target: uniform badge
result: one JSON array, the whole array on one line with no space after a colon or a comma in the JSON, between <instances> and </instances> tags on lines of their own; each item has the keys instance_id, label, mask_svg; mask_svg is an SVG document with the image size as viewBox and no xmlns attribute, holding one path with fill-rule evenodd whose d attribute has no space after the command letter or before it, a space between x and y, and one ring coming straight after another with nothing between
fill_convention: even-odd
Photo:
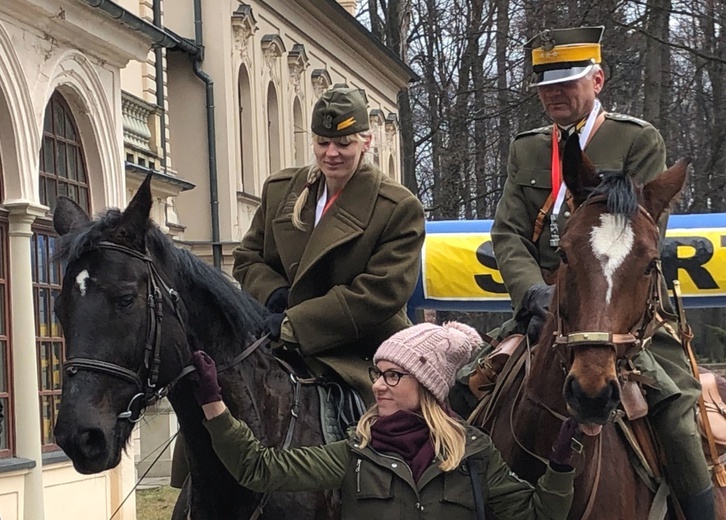
<instances>
[{"instance_id":1,"label":"uniform badge","mask_svg":"<svg viewBox=\"0 0 726 520\"><path fill-rule=\"evenodd\" d=\"M322 120L322 124L324 128L328 129L332 128L332 124L333 118L332 114L324 114Z\"/></svg>"},{"instance_id":2,"label":"uniform badge","mask_svg":"<svg viewBox=\"0 0 726 520\"><path fill-rule=\"evenodd\" d=\"M542 42L542 46L543 50L548 52L553 50L556 44L553 38L551 29L545 29L540 33L540 37Z\"/></svg>"}]
</instances>

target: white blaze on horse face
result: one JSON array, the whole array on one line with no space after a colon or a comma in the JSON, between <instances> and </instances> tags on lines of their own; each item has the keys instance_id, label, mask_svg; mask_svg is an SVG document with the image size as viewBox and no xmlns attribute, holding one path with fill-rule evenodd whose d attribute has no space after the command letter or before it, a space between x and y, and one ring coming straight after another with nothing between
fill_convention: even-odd
<instances>
[{"instance_id":1,"label":"white blaze on horse face","mask_svg":"<svg viewBox=\"0 0 726 520\"><path fill-rule=\"evenodd\" d=\"M590 236L590 242L593 253L600 262L607 282L606 303L610 304L612 296L613 284L613 274L622 265L632 249L634 242L634 236L630 221L627 217L622 215L604 214L600 216L600 226L593 227Z\"/></svg>"},{"instance_id":2,"label":"white blaze on horse face","mask_svg":"<svg viewBox=\"0 0 726 520\"><path fill-rule=\"evenodd\" d=\"M87 270L83 270L77 275L76 280L81 296L84 297L86 293L87 289L87 280L91 277Z\"/></svg>"}]
</instances>

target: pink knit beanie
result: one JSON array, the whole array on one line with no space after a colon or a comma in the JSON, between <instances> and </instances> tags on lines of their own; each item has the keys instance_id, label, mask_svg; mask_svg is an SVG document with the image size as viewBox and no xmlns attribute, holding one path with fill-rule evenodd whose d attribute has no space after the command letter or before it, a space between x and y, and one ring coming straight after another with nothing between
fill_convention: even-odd
<instances>
[{"instance_id":1,"label":"pink knit beanie","mask_svg":"<svg viewBox=\"0 0 726 520\"><path fill-rule=\"evenodd\" d=\"M384 360L394 363L410 373L441 402L445 402L449 389L454 385L456 372L469 361L473 350L483 343L481 336L472 327L456 322L450 322L440 326L429 323L422 323L400 331L381 344L373 358L374 363Z\"/></svg>"}]
</instances>

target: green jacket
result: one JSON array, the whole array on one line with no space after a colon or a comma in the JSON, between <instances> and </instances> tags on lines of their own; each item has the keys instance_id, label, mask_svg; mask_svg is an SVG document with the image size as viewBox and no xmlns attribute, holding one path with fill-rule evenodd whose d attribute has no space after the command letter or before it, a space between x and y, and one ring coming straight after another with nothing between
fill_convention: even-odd
<instances>
[{"instance_id":1,"label":"green jacket","mask_svg":"<svg viewBox=\"0 0 726 520\"><path fill-rule=\"evenodd\" d=\"M495 256L505 285L511 297L514 310L518 311L526 291L535 284L546 283L546 277L559 266L560 259L554 248L550 246L549 218L544 219L544 232L535 244L532 240L537 214L551 192L551 135L552 125L518 134L510 145L508 172L503 195L497 207L491 233ZM606 113L604 122L592 137L585 150L586 156L601 170L614 170L628 172L638 184L647 183L665 170L665 144L659 132L649 123L626 115ZM560 230L564 229L570 211L563 205L558 222ZM665 230L667 215L661 221L661 230Z\"/></svg>"},{"instance_id":2,"label":"green jacket","mask_svg":"<svg viewBox=\"0 0 726 520\"><path fill-rule=\"evenodd\" d=\"M215 451L232 475L242 486L257 492L288 491L315 491L327 489L342 489L342 520L400 519L439 520L473 520L475 510L471 479L463 465L453 471L443 472L435 465L430 466L416 483L407 464L397 457L381 454L368 447L361 449L355 438L326 445L279 450L262 446L245 423L237 420L226 412L205 423L210 433ZM476 469L481 475L485 502L498 518L512 520L566 520L572 502L574 472L558 473L549 468L535 486L517 478L509 469L487 435L467 424L466 457L473 456Z\"/></svg>"},{"instance_id":3,"label":"green jacket","mask_svg":"<svg viewBox=\"0 0 726 520\"><path fill-rule=\"evenodd\" d=\"M382 341L411 324L404 309L418 279L425 221L422 205L413 194L369 164L364 164L351 178L334 204L315 227L314 222L315 208L323 177L314 186L301 215L307 231L296 230L291 221L292 206L306 181L308 167L284 170L268 178L263 188L261 204L244 239L234 252L234 275L244 289L264 304L273 291L284 286L290 287L287 315L303 355L311 356L327 365L362 392L369 392L367 369L376 350Z\"/></svg>"}]
</instances>

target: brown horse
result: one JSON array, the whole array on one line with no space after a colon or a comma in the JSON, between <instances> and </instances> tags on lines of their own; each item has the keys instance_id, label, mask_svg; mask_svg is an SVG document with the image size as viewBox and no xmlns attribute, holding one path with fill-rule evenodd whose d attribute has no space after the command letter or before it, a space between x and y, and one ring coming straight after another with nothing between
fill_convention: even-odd
<instances>
[{"instance_id":1,"label":"brown horse","mask_svg":"<svg viewBox=\"0 0 726 520\"><path fill-rule=\"evenodd\" d=\"M635 187L629 176L622 172L605 172L601 177L581 151L577 139L570 139L566 145L563 166L565 181L572 194L575 208L560 241L562 261L558 274L552 314L544 327L537 347L526 353L526 367L512 384L503 389L492 414L487 414L485 427L515 473L533 482L543 474L553 441L564 417L570 415L580 422L585 433L583 454L576 459L575 496L569 519L647 519L655 491L639 477L630 459L630 451L613 421L621 400L620 376L627 363L653 331L662 281L660 269L658 220L684 185L688 162L682 160L640 189Z\"/></svg>"}]
</instances>

